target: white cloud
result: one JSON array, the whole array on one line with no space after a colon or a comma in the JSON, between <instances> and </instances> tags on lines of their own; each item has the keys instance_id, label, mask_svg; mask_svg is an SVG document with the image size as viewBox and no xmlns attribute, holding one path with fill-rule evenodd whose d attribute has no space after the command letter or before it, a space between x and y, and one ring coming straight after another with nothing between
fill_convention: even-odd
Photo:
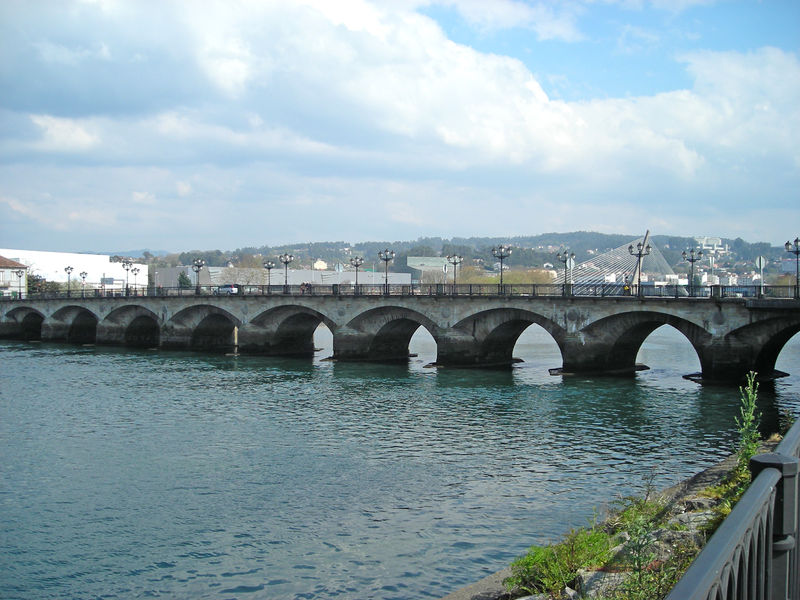
<instances>
[{"instance_id":1,"label":"white cloud","mask_svg":"<svg viewBox=\"0 0 800 600\"><path fill-rule=\"evenodd\" d=\"M101 42L93 45L93 47L72 47L47 41L43 41L33 44L38 50L42 60L48 63L52 63L69 66L74 66L85 60L92 59L98 59L106 61L111 59L110 51L107 45Z\"/></svg>"},{"instance_id":2,"label":"white cloud","mask_svg":"<svg viewBox=\"0 0 800 600\"><path fill-rule=\"evenodd\" d=\"M217 230L219 219L244 218L241 228L227 221L231 248L239 244L235 237L263 222L284 240L324 238L352 213L370 214L379 198L383 218L355 236L421 230L440 235L443 227L453 227L452 234L514 227L539 229L608 227L611 232L652 219L681 228L692 219L697 197L740 203L758 187L773 186L772 211L788 196L773 174L796 184L800 155L795 139L800 127L800 66L796 54L771 47L751 52L690 52L678 57L694 83L685 88L645 96L570 102L549 98L530 68L517 58L487 53L450 40L436 21L412 10L426 1L239 2L207 2L201 12L178 2L160 14L151 30L138 26L152 16L137 3L110 3L93 19L90 41L67 45L43 34L36 45L37 63L89 69L67 98L109 94L102 104L77 102L59 112L2 104L2 203L11 214L54 228L72 220L103 225L142 222L140 231L173 233L168 227L150 229L153 223L182 223L191 206L202 206L207 231ZM442 0L481 28L531 28L539 39L575 40L580 36L575 9L556 4L512 1ZM126 71L120 87L108 86L107 73L141 64L143 71ZM670 214L640 208L642 200L667 203ZM630 39L655 43L648 30L629 28ZM48 181L70 182L56 190Z\"/></svg>"},{"instance_id":3,"label":"white cloud","mask_svg":"<svg viewBox=\"0 0 800 600\"><path fill-rule=\"evenodd\" d=\"M146 192L134 191L131 195L131 199L133 203L141 205L155 205L157 201L155 195L151 192Z\"/></svg>"},{"instance_id":4,"label":"white cloud","mask_svg":"<svg viewBox=\"0 0 800 600\"><path fill-rule=\"evenodd\" d=\"M47 151L69 152L78 151L85 151L97 145L100 141L98 136L88 130L87 125L73 119L61 118L48 115L30 115L30 120L41 129L42 139L37 144L38 148Z\"/></svg>"},{"instance_id":5,"label":"white cloud","mask_svg":"<svg viewBox=\"0 0 800 600\"><path fill-rule=\"evenodd\" d=\"M493 0L489 3L485 0L435 0L435 3L453 6L468 21L481 28L491 30L517 28L525 28L534 31L540 40L551 40L555 39L572 42L585 38L577 28L576 17L581 8L575 3L524 2L516 0Z\"/></svg>"},{"instance_id":6,"label":"white cloud","mask_svg":"<svg viewBox=\"0 0 800 600\"><path fill-rule=\"evenodd\" d=\"M192 187L190 183L183 181L178 181L176 184L176 191L180 197L184 197L189 196L192 192Z\"/></svg>"}]
</instances>

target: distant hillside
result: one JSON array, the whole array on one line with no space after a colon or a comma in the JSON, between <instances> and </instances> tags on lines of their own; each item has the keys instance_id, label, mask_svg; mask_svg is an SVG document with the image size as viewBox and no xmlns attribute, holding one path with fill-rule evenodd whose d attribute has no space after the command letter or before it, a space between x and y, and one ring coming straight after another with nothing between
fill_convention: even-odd
<instances>
[{"instance_id":1,"label":"distant hillside","mask_svg":"<svg viewBox=\"0 0 800 600\"><path fill-rule=\"evenodd\" d=\"M274 246L246 247L231 251L209 250L170 254L145 250L117 253L124 256L141 256L154 263L173 265L188 264L195 258L203 258L208 266L223 266L229 262L239 266L259 267L263 259L269 258L276 262L279 254L288 253L294 256L293 268L309 267L316 259L322 259L332 266L338 262L347 264L352 256L365 257L365 269L381 267L377 254L387 247L397 254L390 268L394 271L405 271L407 256L445 256L453 254L462 255L466 264L481 263L488 267L495 263L491 250L501 243L512 246L512 254L504 263L510 267L541 267L547 263L558 264L555 255L559 249L567 248L575 253L578 263L587 260L591 257L628 244L640 238L644 234L606 234L594 232L580 231L561 233L553 232L530 236L453 238L427 237L404 241L369 241L352 244L345 241L308 242ZM717 260L718 264L748 266L761 254L776 264L785 254L783 247L773 247L764 242L750 243L738 238L734 240L722 239L731 252ZM681 270L685 265L680 252L696 245L693 237L652 235L650 243L658 247L669 264Z\"/></svg>"}]
</instances>

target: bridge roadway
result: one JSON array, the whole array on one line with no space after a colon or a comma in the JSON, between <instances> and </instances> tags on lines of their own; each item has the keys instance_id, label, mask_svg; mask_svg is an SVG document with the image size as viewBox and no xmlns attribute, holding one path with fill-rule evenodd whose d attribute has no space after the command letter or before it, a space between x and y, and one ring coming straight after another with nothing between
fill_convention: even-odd
<instances>
[{"instance_id":1,"label":"bridge roadway","mask_svg":"<svg viewBox=\"0 0 800 600\"><path fill-rule=\"evenodd\" d=\"M510 295L338 295L335 291L321 295L267 294L102 297L5 300L0 303L0 337L7 338L212 351L235 351L260 355L301 356L313 354L313 332L324 323L333 334L333 359L345 361L394 361L407 359L409 341L420 325L429 331L437 345L437 364L460 367L495 367L513 364L512 351L519 336L530 324L538 324L551 334L561 352L563 373L622 374L634 372L637 352L649 333L665 323L683 333L698 354L703 380L736 381L752 369L765 378L776 374L775 362L783 346L800 330L800 299L657 297L609 297Z\"/></svg>"}]
</instances>

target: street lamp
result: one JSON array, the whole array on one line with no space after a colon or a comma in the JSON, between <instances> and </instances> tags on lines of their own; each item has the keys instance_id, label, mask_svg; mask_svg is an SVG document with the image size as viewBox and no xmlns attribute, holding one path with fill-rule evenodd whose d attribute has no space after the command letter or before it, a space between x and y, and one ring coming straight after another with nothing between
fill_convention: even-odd
<instances>
[{"instance_id":1,"label":"street lamp","mask_svg":"<svg viewBox=\"0 0 800 600\"><path fill-rule=\"evenodd\" d=\"M68 284L67 297L71 296L71 272L73 271L73 267L69 266L68 266L64 269L68 276Z\"/></svg>"},{"instance_id":2,"label":"street lamp","mask_svg":"<svg viewBox=\"0 0 800 600\"><path fill-rule=\"evenodd\" d=\"M500 261L500 285L502 290L503 282L503 261L511 255L512 251L511 247L506 245L501 244L496 247L492 247L492 255Z\"/></svg>"},{"instance_id":3,"label":"street lamp","mask_svg":"<svg viewBox=\"0 0 800 600\"><path fill-rule=\"evenodd\" d=\"M456 293L456 277L458 265L460 265L463 261L463 257L459 255L448 255L446 258L449 263L453 265L453 295L457 294Z\"/></svg>"},{"instance_id":4,"label":"street lamp","mask_svg":"<svg viewBox=\"0 0 800 600\"><path fill-rule=\"evenodd\" d=\"M644 256L649 255L651 250L651 245L644 246L642 242L638 242L635 251L633 245L629 245L628 250L632 256L637 256L637 273L638 277L637 290L637 296L642 296L641 281L642 260Z\"/></svg>"},{"instance_id":5,"label":"street lamp","mask_svg":"<svg viewBox=\"0 0 800 600\"><path fill-rule=\"evenodd\" d=\"M200 295L201 291L199 278L199 274L205 264L205 260L201 258L196 258L193 260L192 269L196 275L196 289L195 291L196 295Z\"/></svg>"},{"instance_id":6,"label":"street lamp","mask_svg":"<svg viewBox=\"0 0 800 600\"><path fill-rule=\"evenodd\" d=\"M358 283L358 268L362 265L364 261L363 257L352 257L349 262L355 269L355 285L357 289Z\"/></svg>"},{"instance_id":7,"label":"street lamp","mask_svg":"<svg viewBox=\"0 0 800 600\"><path fill-rule=\"evenodd\" d=\"M393 260L395 256L395 252L392 250L386 249L377 253L379 257L385 264L385 284L384 291L385 295L389 296L388 273L388 266L389 262Z\"/></svg>"},{"instance_id":8,"label":"street lamp","mask_svg":"<svg viewBox=\"0 0 800 600\"><path fill-rule=\"evenodd\" d=\"M23 295L22 290L22 285L23 277L25 273L25 270L21 269L17 269L19 270L14 271L14 273L18 278L18 286L19 290L18 295L19 299L22 299Z\"/></svg>"},{"instance_id":9,"label":"street lamp","mask_svg":"<svg viewBox=\"0 0 800 600\"><path fill-rule=\"evenodd\" d=\"M564 286L562 295L567 297L569 288L568 285L568 270L574 266L575 252L570 253L568 249L564 249L563 253L559 251L556 256L558 260L564 263Z\"/></svg>"},{"instance_id":10,"label":"street lamp","mask_svg":"<svg viewBox=\"0 0 800 600\"><path fill-rule=\"evenodd\" d=\"M85 281L88 274L85 270L80 273L80 276L82 280L82 298L85 298Z\"/></svg>"},{"instance_id":11,"label":"street lamp","mask_svg":"<svg viewBox=\"0 0 800 600\"><path fill-rule=\"evenodd\" d=\"M795 299L800 299L800 238L796 237L792 243L788 241L785 244L785 250L790 253L794 254L796 258L796 279L794 295Z\"/></svg>"},{"instance_id":12,"label":"street lamp","mask_svg":"<svg viewBox=\"0 0 800 600\"><path fill-rule=\"evenodd\" d=\"M126 272L125 295L127 296L129 295L128 274L130 270L132 265L132 261L126 258L122 260L122 265Z\"/></svg>"},{"instance_id":13,"label":"street lamp","mask_svg":"<svg viewBox=\"0 0 800 600\"><path fill-rule=\"evenodd\" d=\"M134 278L134 295L137 295L137 276L140 271L139 267L135 267L131 269L131 273L133 274Z\"/></svg>"},{"instance_id":14,"label":"street lamp","mask_svg":"<svg viewBox=\"0 0 800 600\"><path fill-rule=\"evenodd\" d=\"M294 260L294 256L285 252L284 254L278 256L279 261L283 263L285 271L284 294L288 292L288 265Z\"/></svg>"},{"instance_id":15,"label":"street lamp","mask_svg":"<svg viewBox=\"0 0 800 600\"><path fill-rule=\"evenodd\" d=\"M271 278L271 270L276 266L274 262L270 260L263 262L263 267L267 270L268 274L267 287L267 294L271 293L270 292Z\"/></svg>"},{"instance_id":16,"label":"street lamp","mask_svg":"<svg viewBox=\"0 0 800 600\"><path fill-rule=\"evenodd\" d=\"M703 257L703 251L698 249L697 253L694 248L691 248L688 255L686 251L683 251L682 254L684 261L690 262L691 267L690 276L690 296L695 296L694 287L694 263L699 260Z\"/></svg>"}]
</instances>

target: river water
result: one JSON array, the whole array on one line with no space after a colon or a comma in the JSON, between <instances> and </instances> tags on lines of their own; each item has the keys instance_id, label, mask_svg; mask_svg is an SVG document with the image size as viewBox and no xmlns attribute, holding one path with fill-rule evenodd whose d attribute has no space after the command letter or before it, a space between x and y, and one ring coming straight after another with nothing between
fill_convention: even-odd
<instances>
[{"instance_id":1,"label":"river water","mask_svg":"<svg viewBox=\"0 0 800 600\"><path fill-rule=\"evenodd\" d=\"M340 364L321 360L330 354L330 333L320 328L314 340L322 349L313 360L285 359L0 342L0 598L308 598L385 599L438 598L507 565L531 544L553 541L623 496L671 484L719 460L733 448L740 393L734 388L707 387L682 379L681 375L699 370L698 358L681 334L662 326L647 339L637 360L653 367L630 378L550 377L547 368L561 366L556 346L538 326L531 326L519 341L514 354L526 360L507 372L425 368L436 355L431 337L421 332L411 342L418 355L407 365ZM800 335L783 349L777 367L794 374L760 390L760 405L767 421L783 410L800 415Z\"/></svg>"}]
</instances>

